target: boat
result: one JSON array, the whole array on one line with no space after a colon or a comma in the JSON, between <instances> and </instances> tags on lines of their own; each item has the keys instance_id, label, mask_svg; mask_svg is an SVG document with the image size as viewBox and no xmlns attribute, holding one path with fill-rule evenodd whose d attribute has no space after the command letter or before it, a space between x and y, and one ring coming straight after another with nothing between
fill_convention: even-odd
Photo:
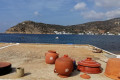
<instances>
[{"instance_id":1,"label":"boat","mask_svg":"<svg viewBox=\"0 0 120 80\"><path fill-rule=\"evenodd\" d=\"M55 39L59 39L59 37L55 37Z\"/></svg>"}]
</instances>

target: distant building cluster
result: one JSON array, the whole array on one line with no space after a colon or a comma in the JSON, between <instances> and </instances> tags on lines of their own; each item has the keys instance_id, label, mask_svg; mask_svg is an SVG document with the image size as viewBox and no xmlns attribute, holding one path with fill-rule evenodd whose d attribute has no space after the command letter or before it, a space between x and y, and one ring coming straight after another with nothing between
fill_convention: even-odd
<instances>
[{"instance_id":1,"label":"distant building cluster","mask_svg":"<svg viewBox=\"0 0 120 80\"><path fill-rule=\"evenodd\" d=\"M78 33L78 35L120 35L120 33L116 34L111 33L109 32L100 34L98 33L89 32L85 32L83 33ZM73 33L63 31L59 32L60 31L54 31L55 34L75 34Z\"/></svg>"},{"instance_id":2,"label":"distant building cluster","mask_svg":"<svg viewBox=\"0 0 120 80\"><path fill-rule=\"evenodd\" d=\"M58 31L54 31L55 34L71 34L73 33L63 31L59 32Z\"/></svg>"}]
</instances>

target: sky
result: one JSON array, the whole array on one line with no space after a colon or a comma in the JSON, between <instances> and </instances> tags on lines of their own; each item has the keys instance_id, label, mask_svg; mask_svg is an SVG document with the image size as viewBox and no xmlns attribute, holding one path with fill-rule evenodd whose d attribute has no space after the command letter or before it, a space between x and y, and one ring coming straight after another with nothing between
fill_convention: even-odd
<instances>
[{"instance_id":1,"label":"sky","mask_svg":"<svg viewBox=\"0 0 120 80\"><path fill-rule=\"evenodd\" d=\"M24 21L29 20L37 22L41 22L49 24L69 25L71 25L80 24L92 21L97 21L106 20L108 19L120 17L120 0L0 0L0 32L6 32L4 31L11 27L18 24L19 23Z\"/></svg>"}]
</instances>

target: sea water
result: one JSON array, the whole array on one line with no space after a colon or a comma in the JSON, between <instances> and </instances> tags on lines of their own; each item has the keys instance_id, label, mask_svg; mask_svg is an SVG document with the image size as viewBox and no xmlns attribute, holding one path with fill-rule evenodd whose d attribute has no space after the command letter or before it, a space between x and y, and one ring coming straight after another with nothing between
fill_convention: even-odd
<instances>
[{"instance_id":1,"label":"sea water","mask_svg":"<svg viewBox=\"0 0 120 80\"><path fill-rule=\"evenodd\" d=\"M48 34L0 34L0 43L4 43L2 42L7 43L35 43L50 44L66 44L70 45L75 44L88 44L93 45L106 50L112 52L117 53L115 54L120 53L120 36L116 35L64 35Z\"/></svg>"}]
</instances>

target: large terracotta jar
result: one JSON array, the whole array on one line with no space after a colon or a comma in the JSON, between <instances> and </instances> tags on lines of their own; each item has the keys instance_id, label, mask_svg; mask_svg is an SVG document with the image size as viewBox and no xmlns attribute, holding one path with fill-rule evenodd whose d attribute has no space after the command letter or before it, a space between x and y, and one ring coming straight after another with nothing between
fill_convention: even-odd
<instances>
[{"instance_id":1,"label":"large terracotta jar","mask_svg":"<svg viewBox=\"0 0 120 80\"><path fill-rule=\"evenodd\" d=\"M63 78L65 78L69 76L70 76L71 72L72 74L73 68L73 60L69 57L67 56L69 55L64 55L63 57L59 58L55 61L55 72L58 73L59 76Z\"/></svg>"},{"instance_id":2,"label":"large terracotta jar","mask_svg":"<svg viewBox=\"0 0 120 80\"><path fill-rule=\"evenodd\" d=\"M81 72L93 74L101 73L101 64L93 60L91 59L93 58L88 58L79 62L78 63L77 70L80 70Z\"/></svg>"},{"instance_id":3,"label":"large terracotta jar","mask_svg":"<svg viewBox=\"0 0 120 80\"><path fill-rule=\"evenodd\" d=\"M106 67L105 72L104 74L108 77L109 77L115 80L120 80L120 58L110 58L107 63Z\"/></svg>"},{"instance_id":4,"label":"large terracotta jar","mask_svg":"<svg viewBox=\"0 0 120 80\"><path fill-rule=\"evenodd\" d=\"M58 53L57 55L56 51L52 50L50 50L46 53L45 54L45 60L47 64L55 64L55 61L58 57Z\"/></svg>"}]
</instances>

